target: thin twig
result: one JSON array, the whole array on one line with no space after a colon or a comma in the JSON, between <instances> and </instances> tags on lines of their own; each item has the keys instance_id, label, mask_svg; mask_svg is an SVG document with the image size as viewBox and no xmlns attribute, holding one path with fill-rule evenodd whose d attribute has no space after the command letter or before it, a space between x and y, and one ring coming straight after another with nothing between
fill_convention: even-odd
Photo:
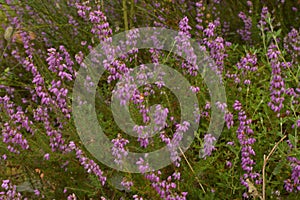
<instances>
[{"instance_id":1,"label":"thin twig","mask_svg":"<svg viewBox=\"0 0 300 200\"><path fill-rule=\"evenodd\" d=\"M265 200L265 188L266 184L265 177L265 169L267 162L271 156L275 151L278 146L287 136L288 135L284 135L274 146L266 158L265 154L264 156L264 160L262 172L263 176L263 189L262 187L263 198L261 199Z\"/></svg>"},{"instance_id":2,"label":"thin twig","mask_svg":"<svg viewBox=\"0 0 300 200\"><path fill-rule=\"evenodd\" d=\"M200 181L195 172L190 164L181 148L179 146L179 150L181 151L181 155L182 154L190 169L195 176L195 177L203 192L206 193L206 192L203 186Z\"/></svg>"},{"instance_id":3,"label":"thin twig","mask_svg":"<svg viewBox=\"0 0 300 200\"><path fill-rule=\"evenodd\" d=\"M127 1L125 0L122 1L123 5L123 15L124 19L125 31L128 31L129 30L128 26L128 22L127 9Z\"/></svg>"},{"instance_id":4,"label":"thin twig","mask_svg":"<svg viewBox=\"0 0 300 200\"><path fill-rule=\"evenodd\" d=\"M135 14L134 11L134 7L135 5L134 0L131 0L130 11L130 18L129 27L130 29L133 28L133 19Z\"/></svg>"}]
</instances>

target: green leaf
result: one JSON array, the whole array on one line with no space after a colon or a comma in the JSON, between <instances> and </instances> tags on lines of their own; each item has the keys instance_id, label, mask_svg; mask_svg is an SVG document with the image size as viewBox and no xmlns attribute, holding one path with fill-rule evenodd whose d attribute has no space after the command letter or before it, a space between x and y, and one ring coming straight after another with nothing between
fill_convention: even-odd
<instances>
[{"instance_id":1,"label":"green leaf","mask_svg":"<svg viewBox=\"0 0 300 200\"><path fill-rule=\"evenodd\" d=\"M293 146L297 146L296 141L296 139L294 135L290 134L288 134L289 141L291 142Z\"/></svg>"},{"instance_id":2,"label":"green leaf","mask_svg":"<svg viewBox=\"0 0 300 200\"><path fill-rule=\"evenodd\" d=\"M278 175L280 172L282 168L285 164L285 162L278 162L278 163L272 173L274 175Z\"/></svg>"},{"instance_id":3,"label":"green leaf","mask_svg":"<svg viewBox=\"0 0 300 200\"><path fill-rule=\"evenodd\" d=\"M280 35L282 30L280 29L274 33L274 36L277 37Z\"/></svg>"}]
</instances>

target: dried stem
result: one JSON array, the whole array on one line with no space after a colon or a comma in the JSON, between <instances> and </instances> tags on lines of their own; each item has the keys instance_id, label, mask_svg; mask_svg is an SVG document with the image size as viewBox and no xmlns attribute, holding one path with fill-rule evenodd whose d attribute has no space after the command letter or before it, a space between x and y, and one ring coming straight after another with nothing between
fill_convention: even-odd
<instances>
[{"instance_id":1,"label":"dried stem","mask_svg":"<svg viewBox=\"0 0 300 200\"><path fill-rule=\"evenodd\" d=\"M122 1L123 5L123 14L125 29L125 31L128 31L129 30L128 25L128 20L127 11L127 7L126 0L124 0Z\"/></svg>"},{"instance_id":2,"label":"dried stem","mask_svg":"<svg viewBox=\"0 0 300 200\"><path fill-rule=\"evenodd\" d=\"M288 135L284 135L274 146L266 158L266 155L264 155L264 161L262 170L263 180L263 185L262 192L263 196L262 199L265 200L265 190L266 184L265 175L265 171L266 165L268 161L271 156L275 151L278 146L287 136Z\"/></svg>"},{"instance_id":3,"label":"dried stem","mask_svg":"<svg viewBox=\"0 0 300 200\"><path fill-rule=\"evenodd\" d=\"M195 172L190 164L181 148L179 146L179 149L184 158L192 172L195 176L195 177L203 192L206 193L206 192L203 186L200 181Z\"/></svg>"}]
</instances>

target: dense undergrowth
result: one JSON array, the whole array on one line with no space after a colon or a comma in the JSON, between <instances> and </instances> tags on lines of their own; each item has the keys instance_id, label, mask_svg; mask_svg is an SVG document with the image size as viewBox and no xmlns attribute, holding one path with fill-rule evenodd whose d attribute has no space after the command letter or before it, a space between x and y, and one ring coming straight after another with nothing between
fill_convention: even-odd
<instances>
[{"instance_id":1,"label":"dense undergrowth","mask_svg":"<svg viewBox=\"0 0 300 200\"><path fill-rule=\"evenodd\" d=\"M300 44L299 1L260 0L246 1L229 0L199 1L177 0L151 1L146 0L82 1L77 0L35 1L0 0L1 35L0 44L0 128L0 176L1 182L0 199L170 199L296 199L300 189L300 157L298 132L300 128ZM140 27L163 27L174 30L195 40L201 49L205 50L215 64L214 70L221 78L226 91L226 102L211 102L209 89L202 77L195 73L195 67L172 52L153 49L131 49L128 53L105 66L106 71L97 83L86 77L87 87L96 84L95 107L98 122L111 142L114 161L120 165L128 152L150 152L165 146L172 147L168 141L180 142L181 138L193 122L181 122L180 101L162 81L136 88L132 97L126 97L129 89L125 86L116 91L120 77L127 77L131 69L145 63L163 64L171 66L188 80L191 86L190 90L197 96L199 106L194 111L195 122L199 125L190 148L179 157L177 153L171 154L173 163L164 168L147 172L147 161L142 159L137 163L141 173L127 173L110 168L99 161L88 151L78 135L72 111L72 94L74 83L80 67L85 67L84 60L96 46L108 41L114 34ZM129 105L131 116L136 124L134 130L140 137L131 137L118 126L111 110L111 98L114 94ZM213 105L224 113L224 127L219 138L208 132ZM150 123L163 130L152 138L145 138L152 131L146 128ZM138 31L132 31L132 38L138 38ZM108 152L100 152L105 156Z\"/></svg>"}]
</instances>

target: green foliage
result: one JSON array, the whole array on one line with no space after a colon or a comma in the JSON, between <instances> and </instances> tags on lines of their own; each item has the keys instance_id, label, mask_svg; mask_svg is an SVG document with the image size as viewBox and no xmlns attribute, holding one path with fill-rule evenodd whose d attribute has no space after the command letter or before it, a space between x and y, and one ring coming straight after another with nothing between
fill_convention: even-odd
<instances>
[{"instance_id":1,"label":"green foliage","mask_svg":"<svg viewBox=\"0 0 300 200\"><path fill-rule=\"evenodd\" d=\"M299 16L299 12L290 12L291 8L299 5L287 0L285 4L275 3L279 1L253 1L253 11L250 16L253 22L251 43L244 42L235 31L243 26L238 16L239 12L248 10L245 1L227 0L216 6L219 16L212 15L213 4L204 2L205 7L203 21L204 27L215 18L220 17L221 23L230 22L230 30L223 38L233 44L225 49L228 56L224 61L224 77L227 72L241 77L240 83L235 83L234 79L224 78L224 84L226 88L228 111L234 113L235 126L228 130L225 126L216 145L216 149L211 156L204 159L199 159L199 152L204 146L203 138L209 125L210 116L200 119L199 128L195 134L196 138L187 152L182 157L180 169L171 165L161 170L165 179L176 170L181 172L182 179L176 182L180 192L184 191L188 192L188 199L240 199L247 190L239 181L244 172L241 167L241 146L237 138L238 116L232 107L236 99L241 102L248 118L252 120L251 126L256 142L253 147L256 153L254 170L262 174L264 155L268 155L276 143L285 135L295 148L291 149L285 141L279 144L266 165L266 199L297 199L297 194L285 192L283 181L291 177L291 167L286 158L290 156L300 158L298 128L291 128L299 118L300 111L299 104L292 104L293 99L285 94L284 111L290 110L291 114L287 116L283 113L279 118L269 107L270 97L271 64L267 55L269 45L274 43L280 54L280 62L286 63L291 61L291 55L284 50L283 39L294 25L300 27L294 20ZM22 157L9 152L5 143L0 141L0 156L6 154L10 160L0 159L0 180L9 179L22 190L22 194L33 199L41 199L33 194L33 190L38 189L48 199L62 199L73 193L80 199L100 199L101 195L109 199L132 199L133 194L138 194L146 199L161 199L153 189L149 180L139 174L121 173L107 167L101 163L98 163L108 179L108 183L103 187L94 175L87 173L76 158L74 153L64 154L51 151L43 122L33 124L35 131L34 136L22 130L31 148L20 152ZM40 73L44 78L46 88L51 88L51 80L57 80L57 76L49 70L44 58L47 57L47 48L42 40L45 35L51 42L51 46L57 49L63 44L74 59L79 50L88 55L88 47L80 45L83 40L96 47L98 42L93 34L89 32L91 25L78 17L76 10L68 7L67 3L61 0L56 3L30 1L19 3L23 6L29 4L41 20L36 22L27 11L22 18L28 23L23 25L27 30L34 32L36 36L34 42L36 50L33 58ZM185 16L189 16L192 36L199 40L195 28L195 9L188 11L187 4L171 3L167 0L159 1L165 10L154 8L152 1L144 0L131 7L128 0L129 15L134 16L136 20L129 18L130 28L154 25L153 21L158 21L170 28L178 30L178 23ZM4 48L0 53L0 85L14 88L14 102L28 112L29 118L33 118L32 111L40 105L32 101L27 104L22 104L22 98L31 97L28 88L33 90L32 77L11 55L11 48L23 48L21 43L10 44L1 37ZM158 135L152 138L148 149L141 148L135 137L126 136L114 121L110 105L112 91L117 83L107 84L108 73L99 80L96 96L96 108L99 124L110 139L116 138L119 133L125 138L130 140L130 144L126 147L129 151L142 152L153 151L165 145L160 140ZM204 111L205 104L210 101L209 91L202 78L191 78L181 66L181 60L171 53L160 55L159 62L172 67L186 77L191 84L199 87L201 91L197 95L201 112ZM160 88L154 87L155 96L143 97L148 106L160 104L169 109L169 115L180 121L180 105L175 95L166 87ZM122 5L117 1L104 1L104 5L115 10L106 12L114 33L125 29L122 19ZM283 75L286 88L299 88L300 65L294 63L294 67L283 71ZM248 54L256 55L258 71L244 75L236 64ZM63 136L67 142L74 141L80 148L84 149L76 132L76 128L72 119L63 121L64 125ZM257 26L263 5L267 5L273 12L268 19L268 31L260 30ZM114 181L116 174L134 182L134 186L129 190L116 189ZM152 58L145 52L140 52L135 60L126 64L130 69ZM137 106L130 102L130 113L136 124L143 125L142 117ZM52 126L56 126L55 117L63 118L62 110L51 111ZM4 129L3 122L8 122L9 118L1 104L1 129ZM66 13L76 18L79 27L69 24ZM166 135L171 137L175 130L175 124L167 130ZM65 88L72 92L73 83L62 83ZM0 11L0 20L8 27L5 15ZM5 96L8 92L1 87L0 96ZM68 106L72 105L71 92L68 97ZM263 189L261 185L256 185L258 191L261 195ZM45 160L43 156L50 152L50 160ZM250 85L242 84L247 78L251 81ZM75 27L79 33L76 37L69 37L74 35ZM279 198L274 194L277 189L281 193ZM76 63L73 70L78 71L80 66ZM231 167L226 165L227 160L233 163ZM144 93L146 88L141 87L139 92ZM85 148L85 153L88 157L92 157ZM217 32L220 36L222 31L218 27ZM163 23L158 16L166 19ZM3 57L4 53L8 53L8 57ZM226 143L235 142L233 146ZM6 31L0 28L1 34ZM0 2L6 7L4 0Z\"/></svg>"}]
</instances>

